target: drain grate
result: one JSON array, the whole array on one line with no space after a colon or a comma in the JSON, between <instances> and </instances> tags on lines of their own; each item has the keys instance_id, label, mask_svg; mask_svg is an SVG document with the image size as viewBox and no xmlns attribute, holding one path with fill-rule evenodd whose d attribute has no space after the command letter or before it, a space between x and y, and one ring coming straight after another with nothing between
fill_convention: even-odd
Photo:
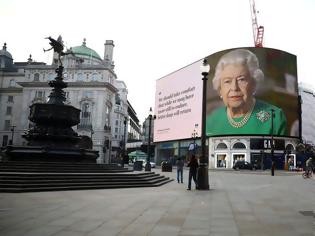
<instances>
[{"instance_id":1,"label":"drain grate","mask_svg":"<svg viewBox=\"0 0 315 236\"><path fill-rule=\"evenodd\" d=\"M301 215L302 214L304 216L311 216L315 218L315 213L312 211L299 211Z\"/></svg>"}]
</instances>

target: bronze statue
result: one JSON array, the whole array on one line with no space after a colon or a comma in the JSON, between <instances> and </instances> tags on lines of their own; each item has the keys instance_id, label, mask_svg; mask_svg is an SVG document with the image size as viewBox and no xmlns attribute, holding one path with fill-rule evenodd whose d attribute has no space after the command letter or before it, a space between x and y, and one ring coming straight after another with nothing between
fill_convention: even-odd
<instances>
[{"instance_id":1,"label":"bronze statue","mask_svg":"<svg viewBox=\"0 0 315 236\"><path fill-rule=\"evenodd\" d=\"M71 50L63 53L64 47L61 35L58 36L57 40L56 40L51 37L50 36L45 39L50 39L50 43L49 43L52 47L49 49L43 49L45 53L46 52L49 51L53 49L58 55L58 59L60 63L61 66L62 64L60 57L61 59L61 56L64 56L69 54L73 54Z\"/></svg>"}]
</instances>

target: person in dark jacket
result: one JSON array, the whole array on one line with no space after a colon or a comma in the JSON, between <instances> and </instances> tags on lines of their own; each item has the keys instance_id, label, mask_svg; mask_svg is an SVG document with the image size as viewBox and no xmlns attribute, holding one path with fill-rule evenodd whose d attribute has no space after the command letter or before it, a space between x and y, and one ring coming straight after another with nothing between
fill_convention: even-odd
<instances>
[{"instance_id":1,"label":"person in dark jacket","mask_svg":"<svg viewBox=\"0 0 315 236\"><path fill-rule=\"evenodd\" d=\"M180 182L183 183L183 175L184 159L182 158L178 157L176 162L177 170L177 180L179 184Z\"/></svg>"},{"instance_id":2,"label":"person in dark jacket","mask_svg":"<svg viewBox=\"0 0 315 236\"><path fill-rule=\"evenodd\" d=\"M194 180L196 187L197 185L197 178L196 180L198 166L198 162L195 156L196 155L192 155L190 160L187 165L188 168L189 166L189 173L188 186L187 190L191 190L191 183L192 179Z\"/></svg>"}]
</instances>

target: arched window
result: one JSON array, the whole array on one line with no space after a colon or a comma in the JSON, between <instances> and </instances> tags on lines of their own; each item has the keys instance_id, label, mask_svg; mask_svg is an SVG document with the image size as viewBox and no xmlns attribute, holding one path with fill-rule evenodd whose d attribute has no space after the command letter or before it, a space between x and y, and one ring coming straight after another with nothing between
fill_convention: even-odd
<instances>
[{"instance_id":1,"label":"arched window","mask_svg":"<svg viewBox=\"0 0 315 236\"><path fill-rule=\"evenodd\" d=\"M77 80L79 81L83 81L84 79L84 75L81 73L80 72L77 76Z\"/></svg>"},{"instance_id":2,"label":"arched window","mask_svg":"<svg viewBox=\"0 0 315 236\"><path fill-rule=\"evenodd\" d=\"M217 149L227 149L227 145L224 143L219 143L216 148Z\"/></svg>"},{"instance_id":3,"label":"arched window","mask_svg":"<svg viewBox=\"0 0 315 236\"><path fill-rule=\"evenodd\" d=\"M287 154L291 154L294 150L294 146L292 144L288 144L285 149L285 150Z\"/></svg>"},{"instance_id":4,"label":"arched window","mask_svg":"<svg viewBox=\"0 0 315 236\"><path fill-rule=\"evenodd\" d=\"M34 76L34 80L35 82L39 82L39 73L35 73Z\"/></svg>"},{"instance_id":5,"label":"arched window","mask_svg":"<svg viewBox=\"0 0 315 236\"><path fill-rule=\"evenodd\" d=\"M99 78L100 77L98 73L93 73L92 76L92 81L97 81Z\"/></svg>"},{"instance_id":6,"label":"arched window","mask_svg":"<svg viewBox=\"0 0 315 236\"><path fill-rule=\"evenodd\" d=\"M233 145L233 149L246 149L246 147L243 143L239 142L238 142Z\"/></svg>"}]
</instances>

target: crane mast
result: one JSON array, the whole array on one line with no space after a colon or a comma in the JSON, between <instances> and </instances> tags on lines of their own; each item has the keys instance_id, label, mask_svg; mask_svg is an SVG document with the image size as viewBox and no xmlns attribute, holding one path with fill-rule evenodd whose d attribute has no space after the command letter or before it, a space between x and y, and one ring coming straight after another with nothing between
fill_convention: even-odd
<instances>
[{"instance_id":1,"label":"crane mast","mask_svg":"<svg viewBox=\"0 0 315 236\"><path fill-rule=\"evenodd\" d=\"M263 47L263 41L264 31L264 27L262 26L258 26L257 17L256 15L255 0L249 0L250 2L251 15L252 21L252 25L253 33L254 43L255 47Z\"/></svg>"}]
</instances>

